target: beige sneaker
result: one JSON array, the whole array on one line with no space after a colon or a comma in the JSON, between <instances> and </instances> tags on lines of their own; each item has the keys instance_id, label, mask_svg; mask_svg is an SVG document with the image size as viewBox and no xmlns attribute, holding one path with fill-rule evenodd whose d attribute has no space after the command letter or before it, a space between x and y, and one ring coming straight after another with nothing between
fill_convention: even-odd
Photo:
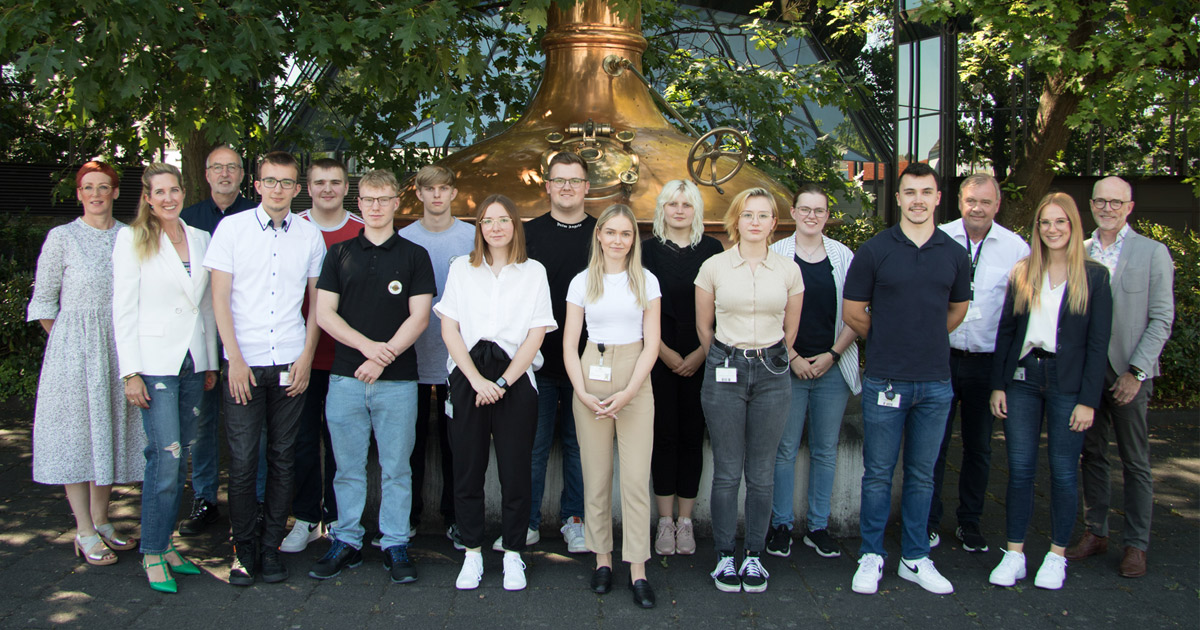
<instances>
[{"instance_id":1,"label":"beige sneaker","mask_svg":"<svg viewBox=\"0 0 1200 630\"><path fill-rule=\"evenodd\" d=\"M655 543L655 551L661 556L667 556L676 554L676 528L673 520L669 517L661 517L658 521L657 533Z\"/></svg>"},{"instance_id":2,"label":"beige sneaker","mask_svg":"<svg viewBox=\"0 0 1200 630\"><path fill-rule=\"evenodd\" d=\"M687 518L679 518L676 524L675 531L675 549L676 553L684 555L693 555L696 551L696 543L693 531L693 524L691 519Z\"/></svg>"}]
</instances>

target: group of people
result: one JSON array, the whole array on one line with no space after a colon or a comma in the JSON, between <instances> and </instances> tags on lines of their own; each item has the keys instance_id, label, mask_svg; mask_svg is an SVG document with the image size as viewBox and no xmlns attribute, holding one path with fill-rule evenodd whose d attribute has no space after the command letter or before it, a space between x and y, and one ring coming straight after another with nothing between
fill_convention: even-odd
<instances>
[{"instance_id":1,"label":"group of people","mask_svg":"<svg viewBox=\"0 0 1200 630\"><path fill-rule=\"evenodd\" d=\"M990 582L1008 587L1025 577L1024 540L1030 518L1038 444L1045 425L1052 477L1052 541L1034 584L1061 589L1067 561L1107 550L1108 434L1114 431L1126 473L1125 576L1144 575L1151 495L1145 414L1158 357L1173 320L1171 260L1164 246L1130 231L1131 188L1117 177L1099 181L1091 201L1098 231L1085 243L1078 210L1069 195L1050 194L1037 207L1031 246L995 222L1001 191L991 176L971 175L960 188L962 219L937 228L932 217L942 191L930 167L912 163L899 179L900 221L854 251L823 234L831 213L825 191L807 185L794 197L795 234L771 243L780 214L773 193L756 187L735 195L723 219L731 248L704 234L703 199L693 182L671 180L657 197L651 237L641 242L635 212L620 203L587 215L588 163L572 152L555 154L545 175L549 212L527 222L504 195L491 195L475 208L474 226L453 216L454 173L426 166L413 179L424 215L398 232L394 228L401 186L388 171L369 171L358 181L358 216L342 207L350 185L344 164L316 159L306 173L313 208L296 215L290 205L301 189L299 165L290 153L270 152L256 166L257 205L241 196L242 160L230 147L212 150L205 165L212 198L186 208L180 171L158 162L145 168L136 219L127 227L111 216L121 183L110 165L89 161L75 178L84 216L49 233L39 261L29 320L40 320L49 337L34 415L34 480L64 486L76 520L75 550L90 564L105 565L136 545L108 521L111 484L143 481L140 549L148 581L156 591L177 592L175 576L201 573L173 544L190 458L194 505L177 534L198 535L217 521L217 435L223 417L229 452L228 500L233 546L229 582L241 586L288 579L282 557L327 537L331 546L307 575L329 579L364 561L368 452L374 435L381 473L377 546L395 584L418 579L409 548L421 511L426 445L435 426L441 446L445 534L465 556L455 587L474 590L484 578L485 475L494 448L500 488L503 588L527 587L522 551L539 541L547 462L556 431L562 442L561 530L569 552L595 554L590 588L602 595L614 586L613 447L617 450L627 584L638 607L656 605L644 565L651 556L696 553L692 516L700 485L705 428L712 443L713 584L723 592L765 592L770 577L761 555L789 556L793 538L795 461L807 420L810 454L804 544L825 558L841 555L828 529L842 418L851 395L863 394L862 548L852 590L873 594L882 576L893 473L904 448L900 576L938 594L954 590L928 557L940 539L940 489L953 418L960 415L964 449L957 534L967 552L989 551L980 529L994 416L1003 420L1010 465L1004 555ZM1081 451L1088 532L1070 549ZM746 518L742 554L736 553L739 511ZM865 373L860 374L857 337L865 339ZM659 518L651 530L651 491Z\"/></svg>"}]
</instances>

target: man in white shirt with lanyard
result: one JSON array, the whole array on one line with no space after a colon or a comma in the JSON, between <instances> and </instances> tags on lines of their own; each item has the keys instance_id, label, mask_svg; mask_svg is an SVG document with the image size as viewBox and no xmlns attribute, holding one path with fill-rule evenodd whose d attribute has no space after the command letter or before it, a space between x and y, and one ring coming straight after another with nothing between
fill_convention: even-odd
<instances>
[{"instance_id":1,"label":"man in white shirt with lanyard","mask_svg":"<svg viewBox=\"0 0 1200 630\"><path fill-rule=\"evenodd\" d=\"M966 249L971 263L972 299L963 323L949 335L951 379L954 394L947 420L946 430L934 470L934 485L928 524L930 548L940 544L939 528L943 512L941 496L947 454L956 408L959 414L963 453L959 480L956 536L966 552L985 553L989 548L980 528L990 469L993 417L989 408L990 387L989 383L996 333L1005 296L1009 271L1017 261L1029 254L1029 247L1022 238L994 221L1001 202L999 183L990 175L978 173L966 178L960 185L959 206L962 217L939 228Z\"/></svg>"}]
</instances>

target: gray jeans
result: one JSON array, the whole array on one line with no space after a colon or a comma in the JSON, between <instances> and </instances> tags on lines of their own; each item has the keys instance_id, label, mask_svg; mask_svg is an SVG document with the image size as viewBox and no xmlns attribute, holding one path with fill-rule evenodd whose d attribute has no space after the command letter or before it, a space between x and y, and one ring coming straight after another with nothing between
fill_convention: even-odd
<instances>
[{"instance_id":1,"label":"gray jeans","mask_svg":"<svg viewBox=\"0 0 1200 630\"><path fill-rule=\"evenodd\" d=\"M714 542L717 552L734 553L737 526L739 487L744 473L747 488L744 511L746 522L745 550L749 552L762 552L770 520L773 494L775 456L789 413L791 397L787 348L781 343L760 352L735 349L714 341L707 356L704 372L701 400L709 431L713 454L713 477L711 503ZM716 370L727 366L736 369L736 382L717 382Z\"/></svg>"}]
</instances>

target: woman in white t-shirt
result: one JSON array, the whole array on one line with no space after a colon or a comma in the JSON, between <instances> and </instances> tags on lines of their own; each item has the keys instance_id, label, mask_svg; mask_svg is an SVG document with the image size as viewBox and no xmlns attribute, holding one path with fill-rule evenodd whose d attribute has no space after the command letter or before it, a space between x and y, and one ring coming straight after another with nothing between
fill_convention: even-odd
<instances>
[{"instance_id":1,"label":"woman in white t-shirt","mask_svg":"<svg viewBox=\"0 0 1200 630\"><path fill-rule=\"evenodd\" d=\"M649 484L653 437L653 400L649 374L657 358L660 339L660 288L656 277L642 268L636 218L626 205L612 205L597 220L588 268L573 278L567 293L567 313L564 329L564 363L575 392L573 408L580 448L584 482L586 537L587 548L596 554L596 567L590 586L600 595L612 590L612 516L613 444L615 435L618 447L624 543L623 559L630 564L630 585L635 603L645 609L655 606L655 594L646 578L645 563L649 558L650 495ZM581 358L578 347L585 320L589 337Z\"/></svg>"},{"instance_id":2,"label":"woman in white t-shirt","mask_svg":"<svg viewBox=\"0 0 1200 630\"><path fill-rule=\"evenodd\" d=\"M448 384L452 418L448 431L453 450L455 516L467 552L455 586L462 591L478 588L484 571L482 555L485 510L484 485L490 450L494 444L502 496L504 589L522 590L527 585L520 553L525 548L527 523L531 504L532 451L537 415L537 393L532 374L543 363L539 349L546 332L557 328L551 308L548 282L544 266L526 256L523 227L515 204L502 194L485 198L476 217L474 248L471 254L451 261L443 297L434 308L441 319L442 337L448 351Z\"/></svg>"}]
</instances>

